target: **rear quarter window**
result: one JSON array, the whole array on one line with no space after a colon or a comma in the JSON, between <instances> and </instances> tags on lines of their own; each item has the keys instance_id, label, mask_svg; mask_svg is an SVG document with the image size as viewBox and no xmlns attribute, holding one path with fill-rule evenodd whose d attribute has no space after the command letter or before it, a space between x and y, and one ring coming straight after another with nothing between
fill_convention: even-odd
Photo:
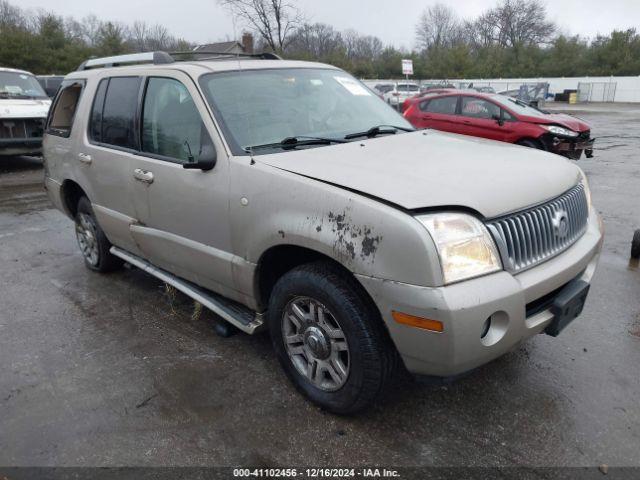
<instances>
[{"instance_id":1,"label":"rear quarter window","mask_svg":"<svg viewBox=\"0 0 640 480\"><path fill-rule=\"evenodd\" d=\"M435 98L431 99L420 104L420 109L423 111L433 113L448 114L452 115L456 114L456 110L458 98L458 96L450 96Z\"/></svg>"},{"instance_id":2,"label":"rear quarter window","mask_svg":"<svg viewBox=\"0 0 640 480\"><path fill-rule=\"evenodd\" d=\"M69 137L75 117L76 112L84 86L84 80L70 80L61 84L60 90L55 99L48 118L47 127L47 133L53 135L64 137Z\"/></svg>"}]
</instances>

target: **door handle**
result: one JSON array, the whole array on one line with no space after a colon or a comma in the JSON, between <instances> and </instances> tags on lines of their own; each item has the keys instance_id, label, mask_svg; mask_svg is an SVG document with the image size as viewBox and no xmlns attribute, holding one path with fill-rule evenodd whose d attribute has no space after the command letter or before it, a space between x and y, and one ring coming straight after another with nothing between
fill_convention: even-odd
<instances>
[{"instance_id":1,"label":"door handle","mask_svg":"<svg viewBox=\"0 0 640 480\"><path fill-rule=\"evenodd\" d=\"M135 169L134 172L134 178L139 181L149 184L153 183L154 177L153 173L152 172L141 169Z\"/></svg>"},{"instance_id":2,"label":"door handle","mask_svg":"<svg viewBox=\"0 0 640 480\"><path fill-rule=\"evenodd\" d=\"M83 153L79 153L78 155L78 159L83 163L89 164L92 163L92 159L91 155Z\"/></svg>"}]
</instances>

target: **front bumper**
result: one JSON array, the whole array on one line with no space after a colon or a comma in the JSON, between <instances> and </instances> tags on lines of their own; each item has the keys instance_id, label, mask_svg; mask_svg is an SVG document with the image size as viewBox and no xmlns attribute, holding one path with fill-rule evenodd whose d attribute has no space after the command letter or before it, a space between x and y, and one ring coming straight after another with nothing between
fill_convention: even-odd
<instances>
[{"instance_id":1,"label":"front bumper","mask_svg":"<svg viewBox=\"0 0 640 480\"><path fill-rule=\"evenodd\" d=\"M28 155L41 154L42 152L42 137L38 138L34 138L0 139L0 156Z\"/></svg>"},{"instance_id":2,"label":"front bumper","mask_svg":"<svg viewBox=\"0 0 640 480\"><path fill-rule=\"evenodd\" d=\"M565 139L553 136L546 140L547 148L549 151L574 159L579 159L584 150L586 158L592 158L593 153L595 138L589 138Z\"/></svg>"},{"instance_id":3,"label":"front bumper","mask_svg":"<svg viewBox=\"0 0 640 480\"><path fill-rule=\"evenodd\" d=\"M592 211L586 233L571 247L560 255L515 276L505 271L443 287L431 288L388 281L362 276L357 277L375 301L407 369L414 374L443 377L455 376L473 369L498 357L512 349L525 339L544 330L554 319L550 308L539 308L550 294L576 278L589 283L594 273L602 244L603 234L600 218ZM445 327L441 334L396 323L392 317L392 310L441 321ZM492 316L491 329L483 338L486 319Z\"/></svg>"},{"instance_id":4,"label":"front bumper","mask_svg":"<svg viewBox=\"0 0 640 480\"><path fill-rule=\"evenodd\" d=\"M45 118L35 117L33 118L0 118L0 156L32 154L40 154L42 151L42 143Z\"/></svg>"}]
</instances>

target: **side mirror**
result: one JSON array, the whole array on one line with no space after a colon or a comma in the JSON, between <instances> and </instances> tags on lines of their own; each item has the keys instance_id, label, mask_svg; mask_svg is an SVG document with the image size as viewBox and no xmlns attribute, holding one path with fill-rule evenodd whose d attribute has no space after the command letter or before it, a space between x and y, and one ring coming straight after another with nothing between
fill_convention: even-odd
<instances>
[{"instance_id":1,"label":"side mirror","mask_svg":"<svg viewBox=\"0 0 640 480\"><path fill-rule=\"evenodd\" d=\"M211 170L215 167L217 160L217 154L214 145L209 143L202 145L201 151L197 162L192 154L188 156L188 161L182 165L184 169L199 169L205 171Z\"/></svg>"},{"instance_id":2,"label":"side mirror","mask_svg":"<svg viewBox=\"0 0 640 480\"><path fill-rule=\"evenodd\" d=\"M491 117L498 123L499 126L503 126L504 124L504 120L501 115L497 114L495 114Z\"/></svg>"}]
</instances>

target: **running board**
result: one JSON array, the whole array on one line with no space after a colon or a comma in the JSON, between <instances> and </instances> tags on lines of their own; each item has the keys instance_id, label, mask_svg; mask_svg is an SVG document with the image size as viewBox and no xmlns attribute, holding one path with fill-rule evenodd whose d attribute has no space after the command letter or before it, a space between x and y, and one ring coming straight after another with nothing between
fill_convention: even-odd
<instances>
[{"instance_id":1,"label":"running board","mask_svg":"<svg viewBox=\"0 0 640 480\"><path fill-rule=\"evenodd\" d=\"M237 328L249 334L257 333L264 325L263 315L255 312L247 307L208 290L202 288L189 281L180 278L165 270L159 268L139 257L112 245L110 252L116 256L172 286L201 304Z\"/></svg>"}]
</instances>

